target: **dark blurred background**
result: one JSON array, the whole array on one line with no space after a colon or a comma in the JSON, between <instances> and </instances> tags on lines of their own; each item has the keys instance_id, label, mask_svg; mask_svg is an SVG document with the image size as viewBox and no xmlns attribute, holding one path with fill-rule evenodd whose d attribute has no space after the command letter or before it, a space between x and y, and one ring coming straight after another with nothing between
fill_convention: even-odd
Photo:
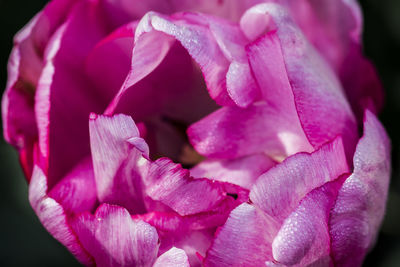
<instances>
[{"instance_id":1,"label":"dark blurred background","mask_svg":"<svg viewBox=\"0 0 400 267\"><path fill-rule=\"evenodd\" d=\"M375 266L396 267L400 266L400 183L399 179L400 131L400 10L400 0L361 0L364 16L364 44L365 54L375 63L386 90L386 106L380 117L384 124L392 140L393 146L393 172L386 216L376 245L365 261L364 266ZM17 155L13 148L0 137L0 266L80 266L65 248L52 238L43 228L29 205L27 195L27 186L18 162ZM47 1L41 0L0 0L0 91L4 90L7 76L6 67L8 56L11 50L13 35L24 25L44 6Z\"/></svg>"}]
</instances>

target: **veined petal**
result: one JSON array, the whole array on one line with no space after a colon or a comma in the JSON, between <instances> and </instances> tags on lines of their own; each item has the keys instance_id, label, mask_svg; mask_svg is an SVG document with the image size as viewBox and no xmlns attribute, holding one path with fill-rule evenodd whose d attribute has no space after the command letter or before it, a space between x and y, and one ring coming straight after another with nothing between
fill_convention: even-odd
<instances>
[{"instance_id":1,"label":"veined petal","mask_svg":"<svg viewBox=\"0 0 400 267\"><path fill-rule=\"evenodd\" d=\"M346 176L335 180L337 181L327 183L321 187L315 189L309 193L301 201L299 205L284 221L272 244L272 253L275 260L280 263L290 266L294 265L299 266L308 266L314 263L324 264L328 267L331 262L330 253L329 219L330 211L334 204L337 196L337 193Z\"/></svg>"},{"instance_id":2,"label":"veined petal","mask_svg":"<svg viewBox=\"0 0 400 267\"><path fill-rule=\"evenodd\" d=\"M227 221L221 228L217 230L216 235L210 248L207 252L204 262L204 266L264 266L266 261L272 259L271 243L273 239L273 233L277 231L278 227L274 222L266 217L261 210L250 204L244 203L232 211Z\"/></svg>"},{"instance_id":3,"label":"veined petal","mask_svg":"<svg viewBox=\"0 0 400 267\"><path fill-rule=\"evenodd\" d=\"M91 211L94 207L97 201L97 195L95 182L92 162L90 158L87 158L83 160L69 173L58 183L53 187L48 195L62 205L67 214L78 214L85 211Z\"/></svg>"},{"instance_id":4,"label":"veined petal","mask_svg":"<svg viewBox=\"0 0 400 267\"><path fill-rule=\"evenodd\" d=\"M236 107L223 107L199 121L191 125L188 130L189 139L196 150L201 154L211 158L226 158L231 159L257 153L265 153L273 158L284 158L289 155L302 151L311 152L313 149L308 142L300 128L294 123L292 119L279 112L279 109L264 103L261 103L244 109Z\"/></svg>"},{"instance_id":5,"label":"veined petal","mask_svg":"<svg viewBox=\"0 0 400 267\"><path fill-rule=\"evenodd\" d=\"M330 232L332 239L332 253L335 263L344 266L355 266L360 265L367 252L374 244L378 230L383 218L385 209L391 169L390 162L390 141L384 129L373 113L367 110L365 113L364 124L364 134L358 143L354 157L354 169L353 173L344 183L339 192L336 204L331 214L330 228Z\"/></svg>"},{"instance_id":6,"label":"veined petal","mask_svg":"<svg viewBox=\"0 0 400 267\"><path fill-rule=\"evenodd\" d=\"M338 138L333 141L324 145L318 150L310 154L306 153L299 153L287 158L286 160L272 168L264 174L260 176L254 185L250 193L250 198L254 204L266 213L281 222L288 216L305 196L314 189L321 186L327 182L332 181L341 175L349 171L341 139Z\"/></svg>"},{"instance_id":7,"label":"veined petal","mask_svg":"<svg viewBox=\"0 0 400 267\"><path fill-rule=\"evenodd\" d=\"M249 190L250 190L254 183L258 177L276 164L273 160L264 154L257 154L232 160L227 160L209 159L201 162L191 169L190 172L191 176L198 178L208 178L223 182L227 182L238 185Z\"/></svg>"},{"instance_id":8,"label":"veined petal","mask_svg":"<svg viewBox=\"0 0 400 267\"><path fill-rule=\"evenodd\" d=\"M91 112L102 112L109 100L101 99L101 95L89 81L85 75L84 66L84 61L90 50L108 33L103 26L97 3L92 1L80 1L71 11L64 24L60 26L47 45L44 58L45 66L39 81L37 93L35 99L35 112L38 125L40 150L48 165L48 176L50 188L75 165L90 152L87 120Z\"/></svg>"},{"instance_id":9,"label":"veined petal","mask_svg":"<svg viewBox=\"0 0 400 267\"><path fill-rule=\"evenodd\" d=\"M147 144L139 135L139 131L134 122L129 116L123 115L116 115L112 117L102 116L96 116L93 113L89 122L91 150L98 197L100 201L120 205L125 207L130 211L138 213L145 211L143 200L142 191L142 176L147 170L149 150Z\"/></svg>"},{"instance_id":10,"label":"veined petal","mask_svg":"<svg viewBox=\"0 0 400 267\"><path fill-rule=\"evenodd\" d=\"M331 68L312 46L294 22L285 8L279 5L271 3L258 5L248 10L241 19L242 30L254 39L265 34L265 31L270 31L266 34L275 34L279 41L283 63L288 77L278 75L273 79L284 79L289 81L283 91L292 91L294 102L291 103L291 109L295 108L305 134L312 145L316 148L339 135L342 136L348 158L351 158L357 138L357 126L355 118L339 81ZM266 49L256 49L260 45L268 46L268 38L259 39L249 46L249 60L253 69L264 65L267 70L273 69L275 62L266 60L262 62L256 61L259 56L258 52ZM261 91L267 89L264 94L268 101L268 94L279 96L283 88L273 87L261 88ZM261 16L271 20L262 28L258 28L254 34L255 24ZM279 48L275 53L279 54Z\"/></svg>"},{"instance_id":11,"label":"veined petal","mask_svg":"<svg viewBox=\"0 0 400 267\"><path fill-rule=\"evenodd\" d=\"M47 195L47 178L41 169L35 165L29 187L29 200L32 207L35 211L41 222L50 234L60 242L83 264L89 266L93 266L93 259L82 246L74 232L71 228L67 220L67 217L62 206L52 198Z\"/></svg>"},{"instance_id":12,"label":"veined petal","mask_svg":"<svg viewBox=\"0 0 400 267\"><path fill-rule=\"evenodd\" d=\"M158 236L155 228L142 221L134 221L127 210L121 207L104 204L99 207L94 215L87 213L81 215L75 219L72 225L81 243L93 257L97 266L152 266L157 256L159 244Z\"/></svg>"},{"instance_id":13,"label":"veined petal","mask_svg":"<svg viewBox=\"0 0 400 267\"><path fill-rule=\"evenodd\" d=\"M187 256L184 250L173 247L171 249L159 256L153 266L154 267L190 267L189 261Z\"/></svg>"},{"instance_id":14,"label":"veined petal","mask_svg":"<svg viewBox=\"0 0 400 267\"><path fill-rule=\"evenodd\" d=\"M247 199L247 190L235 185L215 181L204 178L202 179L195 179L191 177L189 171L174 163L170 160L165 158L161 158L150 165L150 168L145 182L147 195L153 199L161 202L168 206L182 216L205 212L211 212L215 210L228 214L229 211Z\"/></svg>"}]
</instances>

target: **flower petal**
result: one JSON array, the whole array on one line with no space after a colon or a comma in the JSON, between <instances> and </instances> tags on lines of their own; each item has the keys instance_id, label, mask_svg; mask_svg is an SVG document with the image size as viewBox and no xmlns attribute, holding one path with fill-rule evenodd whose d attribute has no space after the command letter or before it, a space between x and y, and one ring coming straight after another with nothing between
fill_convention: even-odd
<instances>
[{"instance_id":1,"label":"flower petal","mask_svg":"<svg viewBox=\"0 0 400 267\"><path fill-rule=\"evenodd\" d=\"M94 258L97 266L152 266L156 258L158 251L158 236L155 228L142 221L134 221L127 210L121 207L104 204L99 207L94 215L85 212L73 221L72 226L77 234L81 243Z\"/></svg>"},{"instance_id":2,"label":"flower petal","mask_svg":"<svg viewBox=\"0 0 400 267\"><path fill-rule=\"evenodd\" d=\"M153 267L190 267L189 263L188 258L184 250L174 247L164 253L160 256L158 258L154 264Z\"/></svg>"},{"instance_id":3,"label":"flower petal","mask_svg":"<svg viewBox=\"0 0 400 267\"><path fill-rule=\"evenodd\" d=\"M213 179L218 181L227 182L238 185L249 190L250 190L254 183L258 177L276 164L274 161L264 154L257 154L232 160L220 160L208 159L198 164L190 170L191 177L200 178L206 178Z\"/></svg>"},{"instance_id":4,"label":"flower petal","mask_svg":"<svg viewBox=\"0 0 400 267\"><path fill-rule=\"evenodd\" d=\"M244 203L232 211L227 221L216 233L213 243L207 253L204 262L204 266L264 266L266 260L272 260L271 243L273 239L272 233L278 229L278 226L273 224L273 221L266 218L262 211L251 205Z\"/></svg>"},{"instance_id":5,"label":"flower petal","mask_svg":"<svg viewBox=\"0 0 400 267\"><path fill-rule=\"evenodd\" d=\"M284 221L272 244L272 250L273 256L276 261L285 265L291 266L297 264L304 266L317 262L321 263L325 261L329 264L330 260L330 239L328 226L329 222L329 213L335 202L338 191L346 176L333 182L327 183L321 187L315 189L309 193L302 199L300 204Z\"/></svg>"},{"instance_id":6,"label":"flower petal","mask_svg":"<svg viewBox=\"0 0 400 267\"><path fill-rule=\"evenodd\" d=\"M65 22L51 38L45 52L45 66L41 75L35 100L35 110L39 133L39 143L40 151L47 162L48 172L48 183L50 188L84 157L90 153L87 120L90 112L101 112L109 101L99 98L100 94L85 76L84 65L85 58L96 43L102 39L107 33L101 22L101 15L96 2L90 1L80 1L71 11Z\"/></svg>"},{"instance_id":7,"label":"flower petal","mask_svg":"<svg viewBox=\"0 0 400 267\"><path fill-rule=\"evenodd\" d=\"M226 158L231 159L257 153L265 153L273 158L284 158L289 155L302 151L306 151L310 152L313 150L304 135L302 131L292 120L281 113L275 107L260 103L244 109L236 107L223 107L199 121L191 125L188 130L189 139L192 144L199 153L211 158Z\"/></svg>"},{"instance_id":8,"label":"flower petal","mask_svg":"<svg viewBox=\"0 0 400 267\"><path fill-rule=\"evenodd\" d=\"M210 212L215 209L219 210L223 213L229 213L229 211L247 199L247 190L235 185L215 181L204 178L202 179L195 179L191 177L189 171L174 163L170 160L166 158L161 158L150 165L150 169L145 182L147 195L153 199L161 202L168 206L182 216L205 212Z\"/></svg>"},{"instance_id":9,"label":"flower petal","mask_svg":"<svg viewBox=\"0 0 400 267\"><path fill-rule=\"evenodd\" d=\"M384 214L391 170L390 163L390 141L384 129L373 113L367 110L365 114L364 125L364 134L358 143L354 157L354 172L344 183L339 192L335 207L332 211L330 225L331 227L330 232L332 239L332 253L335 263L344 266L356 266L361 264L364 257L367 252L374 244L378 230L383 218Z\"/></svg>"},{"instance_id":10,"label":"flower petal","mask_svg":"<svg viewBox=\"0 0 400 267\"><path fill-rule=\"evenodd\" d=\"M120 205L127 208L130 212L140 213L145 211L142 193L142 173L147 171L147 160L142 156L148 157L149 150L147 145L143 139L139 137L139 131L134 122L129 116L123 115L116 115L112 117L102 116L97 116L92 114L89 123L91 149L98 197L100 201Z\"/></svg>"},{"instance_id":11,"label":"flower petal","mask_svg":"<svg viewBox=\"0 0 400 267\"><path fill-rule=\"evenodd\" d=\"M338 138L333 141L324 145L318 150L310 154L306 153L299 153L287 158L286 160L272 168L264 174L260 176L250 192L250 198L254 204L266 213L282 222L294 209L305 196L308 193L314 189L332 180L349 171L341 139Z\"/></svg>"},{"instance_id":12,"label":"flower petal","mask_svg":"<svg viewBox=\"0 0 400 267\"><path fill-rule=\"evenodd\" d=\"M340 83L331 68L312 46L291 18L288 12L282 6L271 3L257 5L249 9L241 19L242 31L253 34L254 29L257 18L264 17L271 20L264 28L258 29L258 34L252 38L262 35L269 29L269 34L276 35L279 41L282 57L287 74L287 78L279 75L273 79L289 79L283 90L289 95L288 91L292 91L294 103L292 101L291 109L295 108L305 133L311 144L316 148L339 135L342 135L347 155L350 159L357 139L357 126L355 118ZM275 61L266 60L260 61L263 52L271 47L276 49L278 46L271 46L270 42L265 36L249 46L249 57L251 68L262 68L270 70L275 67ZM272 94L278 97L283 88L269 86L260 90L266 90L264 95ZM279 49L274 52L280 54Z\"/></svg>"},{"instance_id":13,"label":"flower petal","mask_svg":"<svg viewBox=\"0 0 400 267\"><path fill-rule=\"evenodd\" d=\"M37 83L43 68L43 52L47 44L50 37L61 23L75 1L71 0L57 0L47 4L44 9L33 18L21 31L17 33L14 39L14 47L9 58L8 69L8 79L5 92L2 99L2 112L4 136L7 141L18 149L20 153L20 160L27 178L30 179L33 166L33 144L37 138L37 130L36 121L34 113L34 99Z\"/></svg>"},{"instance_id":14,"label":"flower petal","mask_svg":"<svg viewBox=\"0 0 400 267\"><path fill-rule=\"evenodd\" d=\"M332 1L327 0L323 1L288 1L288 5L295 20L308 38L313 44L327 60L339 75L354 112L361 121L365 108L369 108L373 111L379 111L383 104L383 90L376 71L371 63L363 56L362 51L361 37L362 29L362 14L358 2L354 0L348 0Z\"/></svg>"},{"instance_id":15,"label":"flower petal","mask_svg":"<svg viewBox=\"0 0 400 267\"><path fill-rule=\"evenodd\" d=\"M64 209L67 213L77 214L86 211L91 211L94 207L97 201L97 195L92 162L90 158L86 158L80 163L58 183L55 185L49 193L49 196L61 204Z\"/></svg>"},{"instance_id":16,"label":"flower petal","mask_svg":"<svg viewBox=\"0 0 400 267\"><path fill-rule=\"evenodd\" d=\"M74 232L69 225L66 215L62 206L53 199L47 195L47 180L45 175L39 167L35 165L29 187L29 200L32 207L35 211L40 220L43 225L52 236L60 242L82 263L90 267L93 263L92 258L82 246L78 240Z\"/></svg>"}]
</instances>

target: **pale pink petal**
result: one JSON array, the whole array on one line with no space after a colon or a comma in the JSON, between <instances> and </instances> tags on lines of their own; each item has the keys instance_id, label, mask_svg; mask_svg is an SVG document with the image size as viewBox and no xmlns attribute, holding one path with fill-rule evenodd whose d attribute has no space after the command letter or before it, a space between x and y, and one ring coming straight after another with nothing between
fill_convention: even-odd
<instances>
[{"instance_id":1,"label":"pale pink petal","mask_svg":"<svg viewBox=\"0 0 400 267\"><path fill-rule=\"evenodd\" d=\"M328 226L330 211L334 204L337 196L338 191L343 182L345 177L342 178L326 184L319 188L313 190L302 199L300 204L284 221L272 244L272 253L275 260L280 263L290 266L297 264L300 266L307 266L318 261L321 265L324 261L329 267L330 257L330 239Z\"/></svg>"},{"instance_id":2,"label":"pale pink petal","mask_svg":"<svg viewBox=\"0 0 400 267\"><path fill-rule=\"evenodd\" d=\"M41 75L35 100L35 110L39 133L39 143L40 151L48 163L49 184L50 188L78 162L90 152L87 120L90 112L102 112L108 101L98 97L103 95L90 83L85 75L84 66L85 58L94 45L106 35L106 30L101 22L102 18L96 2L90 1L83 1L74 6L64 24L60 26L49 42L45 52L45 66Z\"/></svg>"},{"instance_id":3,"label":"pale pink petal","mask_svg":"<svg viewBox=\"0 0 400 267\"><path fill-rule=\"evenodd\" d=\"M244 201L248 198L248 191L240 187L228 183L224 183L211 180L205 178L201 179L195 179L190 176L189 170L183 169L179 164L175 164L170 160L166 158L161 158L150 165L148 174L145 180L147 195L153 199L159 201L168 206L182 216L205 212L211 212L216 209L226 213Z\"/></svg>"},{"instance_id":4,"label":"pale pink petal","mask_svg":"<svg viewBox=\"0 0 400 267\"><path fill-rule=\"evenodd\" d=\"M199 153L208 157L215 158L228 158L230 159L257 153L265 153L273 158L284 158L289 155L302 151L311 152L313 149L308 142L301 129L294 123L292 119L279 112L278 108L265 104L260 103L244 109L236 107L224 107L220 109L199 121L191 125L188 130L189 139L192 144Z\"/></svg>"},{"instance_id":5,"label":"pale pink petal","mask_svg":"<svg viewBox=\"0 0 400 267\"><path fill-rule=\"evenodd\" d=\"M97 201L97 195L95 182L92 162L90 158L86 158L81 162L57 184L53 187L49 193L49 196L61 204L66 212L72 214L77 214L86 211L91 211L94 207Z\"/></svg>"},{"instance_id":6,"label":"pale pink petal","mask_svg":"<svg viewBox=\"0 0 400 267\"><path fill-rule=\"evenodd\" d=\"M208 159L198 164L190 170L191 177L200 178L206 178L213 179L218 181L227 182L238 185L249 190L250 190L254 183L258 177L276 164L273 160L264 154L256 154L232 160L222 160Z\"/></svg>"},{"instance_id":7,"label":"pale pink petal","mask_svg":"<svg viewBox=\"0 0 400 267\"><path fill-rule=\"evenodd\" d=\"M159 256L153 266L154 267L190 267L189 263L188 258L184 250L173 247L171 249Z\"/></svg>"},{"instance_id":8,"label":"pale pink petal","mask_svg":"<svg viewBox=\"0 0 400 267\"><path fill-rule=\"evenodd\" d=\"M194 23L208 27L219 48L225 57L229 62L229 68L226 74L226 89L229 95L236 104L241 107L246 107L260 98L260 91L251 71L249 65L246 54L245 47L248 42L248 40L237 23L233 23L219 18L198 13L190 14L185 12L184 18L192 23Z\"/></svg>"},{"instance_id":9,"label":"pale pink petal","mask_svg":"<svg viewBox=\"0 0 400 267\"><path fill-rule=\"evenodd\" d=\"M133 120L129 116L123 115L116 115L112 117L102 116L97 116L92 114L89 124L90 136L90 142L98 197L100 201L119 205L123 206L132 212L143 212L144 210L142 195L142 178L143 172L146 172L148 162L147 161L149 150L147 145L143 139L139 137L139 132Z\"/></svg>"},{"instance_id":10,"label":"pale pink petal","mask_svg":"<svg viewBox=\"0 0 400 267\"><path fill-rule=\"evenodd\" d=\"M221 228L217 230L213 243L207 253L204 262L204 266L265 266L265 262L272 259L271 243L273 239L273 233L277 231L278 227L271 219L264 215L262 211L251 205L244 203L232 211L227 221Z\"/></svg>"},{"instance_id":11,"label":"pale pink petal","mask_svg":"<svg viewBox=\"0 0 400 267\"><path fill-rule=\"evenodd\" d=\"M139 220L137 221L133 220L127 210L118 206L104 204L99 207L94 215L85 212L73 221L72 226L77 234L81 243L93 257L97 266L152 266L157 256L159 244L158 236L155 228L144 222Z\"/></svg>"},{"instance_id":12,"label":"pale pink petal","mask_svg":"<svg viewBox=\"0 0 400 267\"><path fill-rule=\"evenodd\" d=\"M271 3L258 5L248 10L241 20L241 26L244 33L253 38L261 36L267 31L267 35L276 35L280 44L282 58L287 74L287 78L279 75L273 79L288 79L289 83L284 88L276 87L267 87L260 90L266 90L264 94L280 95L281 90L285 91L285 95L291 95L288 91L292 91L294 103L292 102L291 109L295 108L297 112L303 129L309 141L314 147L318 147L337 136L342 135L348 158L352 155L357 138L357 127L355 118L339 81L331 68L312 46L291 18L286 9L279 5ZM257 50L257 46L270 46L269 38L265 37L257 40L249 48L251 68L264 68L269 70L275 67L275 61L267 61L261 62L251 58L257 58L258 54L250 55L264 49ZM259 17L271 20L262 28L257 28L257 35L253 34ZM275 80L272 84L283 83Z\"/></svg>"},{"instance_id":13,"label":"pale pink petal","mask_svg":"<svg viewBox=\"0 0 400 267\"><path fill-rule=\"evenodd\" d=\"M354 169L353 173L344 183L342 188L340 189L336 204L331 214L330 228L330 232L332 239L332 253L335 263L342 266L356 266L361 264L364 257L370 248L374 245L377 233L383 218L384 214L391 170L390 161L390 141L384 129L373 113L367 110L365 114L364 125L364 134L358 143L354 157Z\"/></svg>"},{"instance_id":14,"label":"pale pink petal","mask_svg":"<svg viewBox=\"0 0 400 267\"><path fill-rule=\"evenodd\" d=\"M32 207L43 225L52 236L60 242L82 263L88 266L94 265L91 257L83 247L70 227L67 221L67 217L62 206L53 199L47 196L47 178L41 169L35 165L29 187L29 200Z\"/></svg>"},{"instance_id":15,"label":"pale pink petal","mask_svg":"<svg viewBox=\"0 0 400 267\"><path fill-rule=\"evenodd\" d=\"M310 154L306 153L299 153L287 158L286 160L272 168L264 174L257 180L250 193L250 198L254 204L260 208L266 213L280 221L284 220L294 209L305 196L307 194L314 189L332 180L349 171L341 139L338 138L333 141L324 145L318 150Z\"/></svg>"}]
</instances>

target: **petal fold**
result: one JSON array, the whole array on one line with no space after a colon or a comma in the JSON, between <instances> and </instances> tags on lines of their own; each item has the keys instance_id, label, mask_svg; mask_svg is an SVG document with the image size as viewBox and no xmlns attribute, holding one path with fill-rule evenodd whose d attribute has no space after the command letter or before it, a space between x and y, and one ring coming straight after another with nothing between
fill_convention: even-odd
<instances>
[{"instance_id":1,"label":"petal fold","mask_svg":"<svg viewBox=\"0 0 400 267\"><path fill-rule=\"evenodd\" d=\"M157 256L159 245L158 235L156 229L143 221L134 221L127 210L118 206L103 204L97 210L95 214L85 213L81 215L73 221L72 226L77 234L81 243L93 257L97 266L152 266Z\"/></svg>"},{"instance_id":2,"label":"petal fold","mask_svg":"<svg viewBox=\"0 0 400 267\"><path fill-rule=\"evenodd\" d=\"M344 183L339 192L336 204L331 213L330 232L332 239L332 254L336 264L344 266L353 266L360 265L368 250L374 245L378 229L382 221L384 214L391 170L390 161L390 141L383 127L374 114L367 110L365 113L364 124L364 134L358 143L354 157L354 169L353 173ZM348 251L354 251L350 255Z\"/></svg>"}]
</instances>

